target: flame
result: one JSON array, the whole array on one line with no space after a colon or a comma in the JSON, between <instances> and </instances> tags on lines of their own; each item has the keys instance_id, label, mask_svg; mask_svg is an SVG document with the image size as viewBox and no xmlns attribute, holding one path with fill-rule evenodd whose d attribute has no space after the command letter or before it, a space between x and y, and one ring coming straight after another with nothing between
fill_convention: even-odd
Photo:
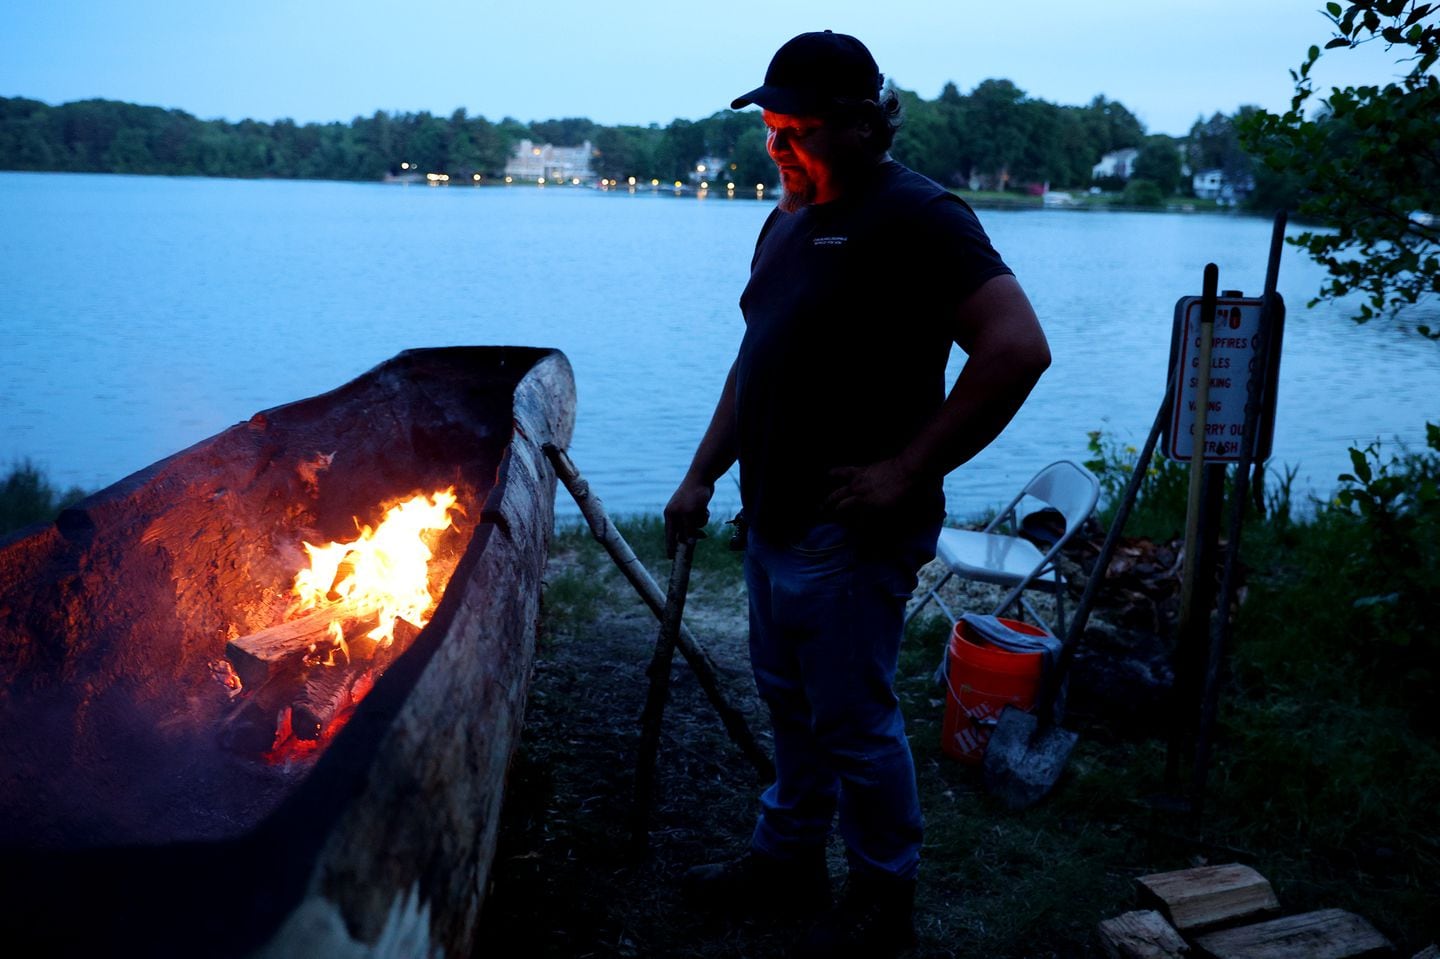
<instances>
[{"instance_id":1,"label":"flame","mask_svg":"<svg viewBox=\"0 0 1440 959\"><path fill-rule=\"evenodd\" d=\"M424 535L452 527L451 511L459 509L454 487L428 495L420 494L389 508L376 528L362 526L358 538L349 542L330 542L319 546L303 543L311 564L297 574L293 590L297 600L294 613L341 604L361 610L378 610L379 624L366 635L387 647L393 640L396 621L402 619L423 629L437 599L429 589L428 563L433 555ZM349 659L342 632L329 656L332 665L337 654Z\"/></svg>"}]
</instances>

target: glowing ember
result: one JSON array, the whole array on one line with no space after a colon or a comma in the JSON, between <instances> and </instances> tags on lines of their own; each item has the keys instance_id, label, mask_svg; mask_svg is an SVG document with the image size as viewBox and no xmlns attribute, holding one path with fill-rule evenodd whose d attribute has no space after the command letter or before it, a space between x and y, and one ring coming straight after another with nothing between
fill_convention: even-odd
<instances>
[{"instance_id":1,"label":"glowing ember","mask_svg":"<svg viewBox=\"0 0 1440 959\"><path fill-rule=\"evenodd\" d=\"M429 590L428 562L433 555L424 534L448 529L452 524L451 511L459 509L453 487L429 496L421 494L389 508L375 530L363 525L358 538L349 542L331 542L323 545L303 544L310 558L310 567L299 572L294 583L295 612L338 606L379 613L379 624L366 635L387 647L393 640L396 619L403 619L420 629L425 625L437 599ZM330 652L330 664L335 664L337 654L348 658L343 637L335 623L336 649Z\"/></svg>"}]
</instances>

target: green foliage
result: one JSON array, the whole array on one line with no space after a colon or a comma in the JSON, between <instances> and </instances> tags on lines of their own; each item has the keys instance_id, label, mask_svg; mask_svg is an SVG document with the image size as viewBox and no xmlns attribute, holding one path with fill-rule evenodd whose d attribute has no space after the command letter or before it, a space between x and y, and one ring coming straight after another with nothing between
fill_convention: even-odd
<instances>
[{"instance_id":1,"label":"green foliage","mask_svg":"<svg viewBox=\"0 0 1440 959\"><path fill-rule=\"evenodd\" d=\"M1433 71L1440 52L1440 4L1400 0L1361 0L1346 7L1330 2L1325 13L1334 34L1323 49L1352 48L1379 39L1409 68L1397 82L1332 89L1318 114L1307 119L1304 109L1315 94L1311 73L1323 50L1311 45L1304 61L1291 74L1296 90L1289 110L1282 115L1258 112L1241 123L1242 136L1269 168L1292 179L1300 187L1299 213L1332 229L1305 232L1291 240L1327 269L1329 278L1311 304L1359 293L1365 298L1353 317L1359 322L1401 310L1440 290L1440 229L1434 218L1440 207L1440 83ZM1440 339L1440 331L1419 326L1420 333Z\"/></svg>"},{"instance_id":2,"label":"green foliage","mask_svg":"<svg viewBox=\"0 0 1440 959\"><path fill-rule=\"evenodd\" d=\"M1256 568L1280 571L1261 582L1274 619L1285 624L1265 627L1289 631L1291 622L1304 623L1307 644L1325 635L1351 659L1359 652L1368 670L1387 670L1406 686L1429 696L1440 691L1435 665L1440 656L1440 544L1440 426L1427 424L1428 450L1383 457L1378 442L1350 452L1352 471L1339 476L1341 485L1333 500L1302 521L1293 516L1290 491L1296 471L1286 471L1266 494L1264 515L1247 519L1245 541L1261 558L1246 557ZM1152 460L1126 527L1127 535L1169 540L1183 531L1188 495L1189 463L1158 458ZM1097 431L1089 434L1090 459L1085 463L1101 483L1101 518L1108 526L1135 468L1137 451Z\"/></svg>"},{"instance_id":3,"label":"green foliage","mask_svg":"<svg viewBox=\"0 0 1440 959\"><path fill-rule=\"evenodd\" d=\"M441 172L461 179L502 173L513 145L522 139L572 146L592 142L596 176L621 180L687 180L702 156L720 157L727 163L717 179L744 187L776 181L775 169L766 152L763 124L756 111L720 111L702 120L677 119L666 125L605 127L577 116L524 123L506 116L496 124L458 108L449 117L379 112L344 123L299 125L285 118L272 123L204 121L184 112L103 100L81 101L54 107L35 100L0 98L0 169L219 176L372 180L404 171ZM1105 152L1142 143L1144 128L1123 105L1098 96L1087 106L1064 106L1029 97L1009 80L987 79L966 95L949 83L934 102L897 89L907 117L892 150L897 159L949 186L968 186L973 180L1003 192L1049 184L1076 187L1088 186L1091 168ZM1169 176L1161 170L1154 178L1163 185Z\"/></svg>"},{"instance_id":4,"label":"green foliage","mask_svg":"<svg viewBox=\"0 0 1440 959\"><path fill-rule=\"evenodd\" d=\"M1133 177L1139 180L1149 181L1157 187L1162 195L1166 197L1175 195L1183 183L1181 157L1174 141L1167 136L1154 136L1146 139L1135 160L1133 167Z\"/></svg>"},{"instance_id":5,"label":"green foliage","mask_svg":"<svg viewBox=\"0 0 1440 959\"><path fill-rule=\"evenodd\" d=\"M75 486L62 492L54 488L34 464L27 460L12 466L0 486L0 535L37 522L50 521L61 509L86 496L85 491Z\"/></svg>"},{"instance_id":6,"label":"green foliage","mask_svg":"<svg viewBox=\"0 0 1440 959\"><path fill-rule=\"evenodd\" d=\"M602 177L623 180L631 176L648 179L653 176L654 163L653 159L654 141L659 138L655 131L633 126L618 126L598 129L593 142L595 153L594 162L595 172Z\"/></svg>"},{"instance_id":7,"label":"green foliage","mask_svg":"<svg viewBox=\"0 0 1440 959\"><path fill-rule=\"evenodd\" d=\"M1183 533L1188 497L1189 463L1181 461L1173 461L1157 455L1152 457L1126 525L1127 535L1148 537L1159 540L1169 540ZM1088 446L1091 456L1084 464L1098 479L1101 487L1100 516L1107 527L1113 519L1138 462L1138 449L1121 443L1098 430L1088 433Z\"/></svg>"},{"instance_id":8,"label":"green foliage","mask_svg":"<svg viewBox=\"0 0 1440 959\"><path fill-rule=\"evenodd\" d=\"M950 82L935 101L926 101L910 91L896 89L906 115L892 152L898 160L949 187L965 187L973 181L985 188L1008 191L1025 185L1084 186L1090 182L1092 166L1109 150L1138 145L1144 137L1143 126L1121 104L1098 97L1085 107L1063 106L1029 97L1009 80L987 79L965 96Z\"/></svg>"},{"instance_id":9,"label":"green foliage","mask_svg":"<svg viewBox=\"0 0 1440 959\"><path fill-rule=\"evenodd\" d=\"M1337 569L1355 593L1350 618L1373 642L1415 654L1401 657L1411 671L1407 679L1439 692L1434 667L1440 652L1440 596L1435 587L1440 581L1440 457L1435 424L1426 424L1432 447L1426 454L1403 454L1382 460L1378 442L1350 452L1353 471L1340 475L1341 487L1330 510L1329 520L1358 540Z\"/></svg>"},{"instance_id":10,"label":"green foliage","mask_svg":"<svg viewBox=\"0 0 1440 959\"><path fill-rule=\"evenodd\" d=\"M600 127L587 118L565 118L531 122L530 127L531 138L537 141L566 146L577 146L588 140L593 140Z\"/></svg>"},{"instance_id":11,"label":"green foliage","mask_svg":"<svg viewBox=\"0 0 1440 959\"><path fill-rule=\"evenodd\" d=\"M620 180L688 180L700 157L720 157L725 165L713 179L743 187L775 183L776 173L766 151L764 127L758 112L723 110L701 120L676 119L667 125L606 127L578 117L522 122L508 116L495 123L457 108L446 118L420 113L376 113L343 124L202 120L183 112L102 100L79 101L55 107L33 100L0 97L0 169L183 175L371 180L402 172L445 173L462 181L502 173L514 145L522 139L572 146L591 142L595 176ZM905 118L891 152L900 161L950 187L977 187L1015 196L1037 193L1043 184L1076 189L1090 185L1092 168L1107 151L1141 145L1137 177L1157 183L1163 196L1173 195L1180 182L1178 150L1168 137L1147 138L1140 122L1120 103L1099 96L1084 106L1059 105L1030 96L1006 79L986 79L966 95L950 82L932 102L897 87ZM1229 129L1219 114L1211 123ZM1147 192L1144 205L1157 205Z\"/></svg>"},{"instance_id":12,"label":"green foliage","mask_svg":"<svg viewBox=\"0 0 1440 959\"><path fill-rule=\"evenodd\" d=\"M1163 205L1165 196L1160 187L1155 182L1145 179L1134 178L1128 182L1124 190L1124 202L1128 205L1138 207L1158 207Z\"/></svg>"},{"instance_id":13,"label":"green foliage","mask_svg":"<svg viewBox=\"0 0 1440 959\"><path fill-rule=\"evenodd\" d=\"M1241 142L1239 129L1248 117L1258 112L1254 106L1242 106L1233 118L1217 112L1209 120L1197 120L1189 134L1189 160L1193 170L1220 169L1228 181L1241 181L1253 173L1254 163Z\"/></svg>"},{"instance_id":14,"label":"green foliage","mask_svg":"<svg viewBox=\"0 0 1440 959\"><path fill-rule=\"evenodd\" d=\"M299 125L285 118L272 123L203 121L185 112L97 99L51 107L38 101L0 98L0 169L76 172L122 172L143 174L372 180L401 170L402 162L420 170L465 175L501 171L515 138L530 134L529 127L497 126L457 109L447 120L428 114L376 114L341 123Z\"/></svg>"}]
</instances>

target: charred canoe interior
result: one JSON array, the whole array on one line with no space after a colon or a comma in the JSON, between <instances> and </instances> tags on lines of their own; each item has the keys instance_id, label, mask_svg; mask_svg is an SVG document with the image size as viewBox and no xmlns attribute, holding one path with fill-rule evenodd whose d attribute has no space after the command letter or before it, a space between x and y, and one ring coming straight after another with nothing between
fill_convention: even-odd
<instances>
[{"instance_id":1,"label":"charred canoe interior","mask_svg":"<svg viewBox=\"0 0 1440 959\"><path fill-rule=\"evenodd\" d=\"M55 952L88 951L102 943L148 954L241 955L324 934L364 945L402 921L414 946L454 955L468 949L489 866L505 772L523 711L555 485L540 444L567 445L573 424L574 382L563 354L540 349L466 347L407 351L339 389L265 412L121 481L65 511L57 521L0 540L0 865L5 935L48 941ZM337 571L325 570L320 609L299 609L292 588L308 557L302 543L348 543L397 503L447 492L455 502L423 536L432 606L425 625L399 620L392 640L370 638L378 614L372 606L336 607L359 553L342 547Z\"/></svg>"}]
</instances>

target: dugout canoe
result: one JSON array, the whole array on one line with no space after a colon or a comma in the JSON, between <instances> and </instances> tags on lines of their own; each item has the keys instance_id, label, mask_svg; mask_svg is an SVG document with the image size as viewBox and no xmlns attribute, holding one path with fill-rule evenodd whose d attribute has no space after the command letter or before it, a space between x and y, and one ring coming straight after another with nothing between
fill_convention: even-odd
<instances>
[{"instance_id":1,"label":"dugout canoe","mask_svg":"<svg viewBox=\"0 0 1440 959\"><path fill-rule=\"evenodd\" d=\"M572 370L561 352L514 346L408 350L338 389L262 413L83 500L56 520L0 539L0 935L11 949L34 943L45 955L248 956L470 956L494 848L507 766L518 736L533 655L542 576L553 519L555 481L541 444L569 445L575 404ZM270 625L292 578L301 538L340 539L385 502L410 491L453 486L465 511L435 547L445 589L431 620L379 676L345 723L308 754L259 759L220 743L215 726L234 708L216 672L229 639Z\"/></svg>"}]
</instances>

